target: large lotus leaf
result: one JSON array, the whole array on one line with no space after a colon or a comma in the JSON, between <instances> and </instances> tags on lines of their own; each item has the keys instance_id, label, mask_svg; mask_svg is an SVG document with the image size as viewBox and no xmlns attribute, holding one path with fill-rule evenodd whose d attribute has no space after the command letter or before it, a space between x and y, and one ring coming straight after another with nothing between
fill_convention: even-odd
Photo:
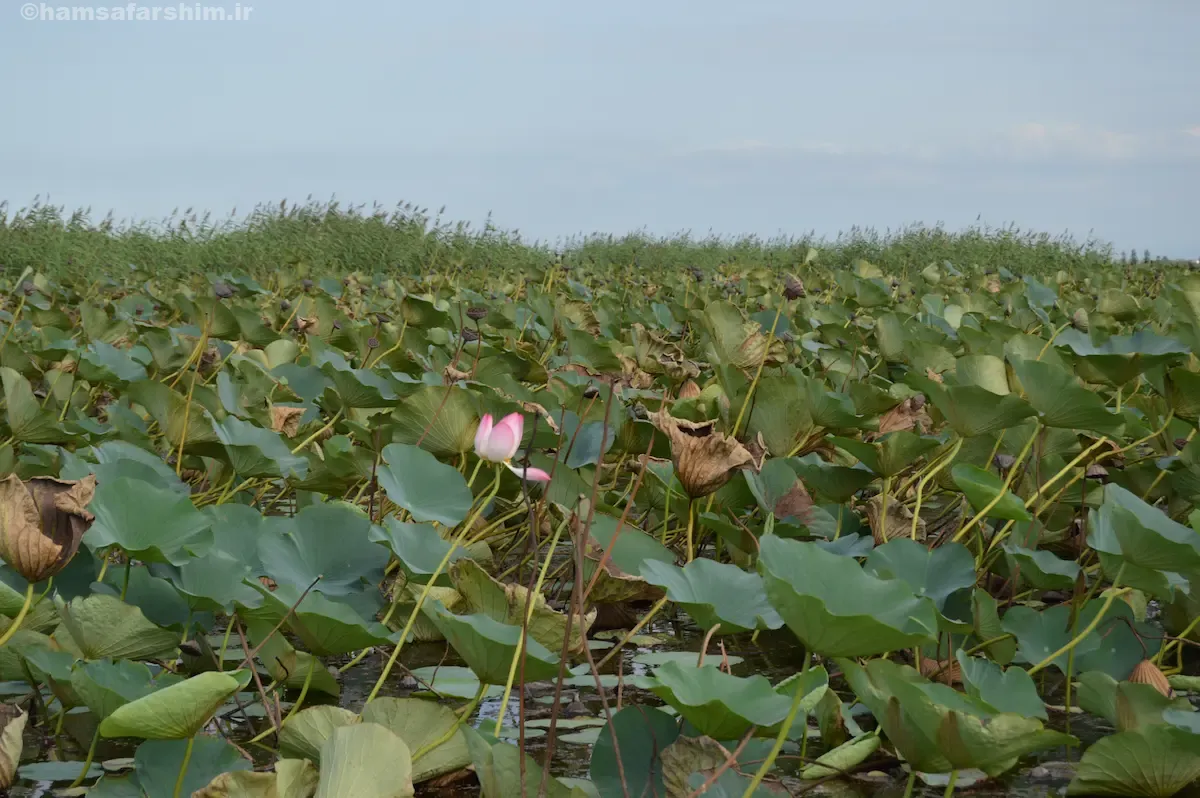
<instances>
[{"instance_id":1,"label":"large lotus leaf","mask_svg":"<svg viewBox=\"0 0 1200 798\"><path fill-rule=\"evenodd\" d=\"M968 355L958 358L956 364L956 376L959 385L974 385L999 395L1008 395L1011 391L1008 383L1007 372L1003 359L992 355L983 354L979 355Z\"/></svg>"},{"instance_id":2,"label":"large lotus leaf","mask_svg":"<svg viewBox=\"0 0 1200 798\"><path fill-rule=\"evenodd\" d=\"M912 765L923 772L942 772L971 768L982 769L994 775L1011 767L1019 756L1033 751L1075 742L1069 735L1043 729L1040 721L1010 713L996 713L984 703L942 685L931 683L918 675L911 667L886 660L872 660L863 668L852 661L839 659L838 663L858 696L877 718L889 739Z\"/></svg>"},{"instance_id":3,"label":"large lotus leaf","mask_svg":"<svg viewBox=\"0 0 1200 798\"><path fill-rule=\"evenodd\" d=\"M388 552L371 541L372 523L366 515L344 504L320 504L306 507L297 514L290 524L268 527L259 535L258 554L267 574L280 585L288 585L302 591L316 582L311 590L330 596L343 596L361 592L366 583L375 584L381 580L388 560Z\"/></svg>"},{"instance_id":4,"label":"large lotus leaf","mask_svg":"<svg viewBox=\"0 0 1200 798\"><path fill-rule=\"evenodd\" d=\"M477 419L476 410L467 391L456 386L425 386L404 397L391 414L397 425L393 437L397 444L417 445L418 440L423 449L437 456L445 457L456 456L472 449Z\"/></svg>"},{"instance_id":5,"label":"large lotus leaf","mask_svg":"<svg viewBox=\"0 0 1200 798\"><path fill-rule=\"evenodd\" d=\"M432 524L420 524L401 522L394 516L389 516L384 521L383 527L373 526L369 534L370 540L384 545L397 557L410 579L420 584L426 584L451 549L451 542L442 537ZM461 546L450 552L449 564L471 556L467 549ZM450 584L448 569L443 569L434 585L446 586Z\"/></svg>"},{"instance_id":6,"label":"large lotus leaf","mask_svg":"<svg viewBox=\"0 0 1200 798\"><path fill-rule=\"evenodd\" d=\"M56 443L66 441L70 437L61 431L53 412L42 408L42 402L35 396L28 380L16 371L7 367L0 367L0 380L3 386L6 413L5 420L14 440L26 443Z\"/></svg>"},{"instance_id":7,"label":"large lotus leaf","mask_svg":"<svg viewBox=\"0 0 1200 798\"><path fill-rule=\"evenodd\" d=\"M158 380L140 380L129 385L125 391L131 401L145 408L158 424L167 441L175 445L184 438L186 425L186 440L189 445L216 443L218 439L212 425L212 417L198 400L193 400L190 405L184 395Z\"/></svg>"},{"instance_id":8,"label":"large lotus leaf","mask_svg":"<svg viewBox=\"0 0 1200 798\"><path fill-rule=\"evenodd\" d=\"M186 623L193 619L202 625L209 623L204 620L206 613L193 611L172 583L156 574L171 575L171 566L161 565L148 566L136 565L129 570L129 580L126 588L123 568L109 568L103 583L93 583L94 594L103 594L116 598L125 590L125 603L140 609L149 621L164 628L182 632Z\"/></svg>"},{"instance_id":9,"label":"large lotus leaf","mask_svg":"<svg viewBox=\"0 0 1200 798\"><path fill-rule=\"evenodd\" d=\"M1102 738L1086 750L1067 789L1067 795L1096 796L1143 796L1147 798L1170 798L1200 777L1200 736L1181 729L1165 725L1155 725L1132 731L1125 731Z\"/></svg>"},{"instance_id":10,"label":"large lotus leaf","mask_svg":"<svg viewBox=\"0 0 1200 798\"><path fill-rule=\"evenodd\" d=\"M287 626L300 640L308 651L318 656L336 656L369 647L388 644L390 640L387 628L378 622L367 618L346 600L334 600L314 591L301 598L302 590L281 583L274 592L263 591L264 603L262 609L254 612L254 617L270 618L273 625L283 618L290 608L295 607L287 621ZM370 600L378 597L365 594L361 597ZM246 614L246 608L242 607L242 614Z\"/></svg>"},{"instance_id":11,"label":"large lotus leaf","mask_svg":"<svg viewBox=\"0 0 1200 798\"><path fill-rule=\"evenodd\" d=\"M306 478L308 470L308 460L297 454L293 454L279 433L256 425L230 415L222 422L214 423L213 428L235 473L243 477Z\"/></svg>"},{"instance_id":12,"label":"large lotus leaf","mask_svg":"<svg viewBox=\"0 0 1200 798\"><path fill-rule=\"evenodd\" d=\"M793 458L788 461L797 474L808 488L838 503L845 503L862 489L876 478L875 474L867 468L861 467L854 468L827 463L814 453L800 458Z\"/></svg>"},{"instance_id":13,"label":"large lotus leaf","mask_svg":"<svg viewBox=\"0 0 1200 798\"><path fill-rule=\"evenodd\" d=\"M110 546L118 546L129 555L145 562L163 562L179 565L186 563L193 553L207 548L211 543L211 534L206 534L212 520L198 511L187 496L136 479L121 478L98 486L89 509L95 514L95 521L84 537L84 542L95 551Z\"/></svg>"},{"instance_id":14,"label":"large lotus leaf","mask_svg":"<svg viewBox=\"0 0 1200 798\"><path fill-rule=\"evenodd\" d=\"M1074 647L1074 674L1094 670L1102 671L1117 679L1126 679L1138 663L1147 656L1154 657L1161 645L1160 635L1150 625L1135 622L1133 609L1125 601L1113 601L1098 626ZM1019 661L1035 664L1054 653L1071 641L1078 632L1086 628L1096 616L1104 604L1103 599L1094 599L1080 610L1075 626L1071 626L1071 608L1063 603L1039 611L1023 606L1013 607L1006 612L1002 620L1003 629L1017 639ZM1051 661L1062 673L1067 673L1069 654L1064 652Z\"/></svg>"},{"instance_id":15,"label":"large lotus leaf","mask_svg":"<svg viewBox=\"0 0 1200 798\"><path fill-rule=\"evenodd\" d=\"M363 722L335 729L322 747L320 777L315 798L344 798L351 795L357 798L407 798L414 795L411 753L402 739L389 729L376 723Z\"/></svg>"},{"instance_id":16,"label":"large lotus leaf","mask_svg":"<svg viewBox=\"0 0 1200 798\"><path fill-rule=\"evenodd\" d=\"M284 724L279 736L279 746L281 754L310 761L320 766L322 747L336 728L358 723L362 720L358 714L340 707L329 705L321 705L307 708L297 713Z\"/></svg>"},{"instance_id":17,"label":"large lotus leaf","mask_svg":"<svg viewBox=\"0 0 1200 798\"><path fill-rule=\"evenodd\" d=\"M1036 414L1036 410L1014 394L1000 396L976 385L942 386L924 377L911 376L907 379L916 387L925 392L953 430L965 438L996 432L1015 426L1024 419Z\"/></svg>"},{"instance_id":18,"label":"large lotus leaf","mask_svg":"<svg viewBox=\"0 0 1200 798\"><path fill-rule=\"evenodd\" d=\"M121 706L144 697L160 687L154 683L150 669L142 664L125 660L102 660L77 664L71 673L70 680L72 687L81 700L91 711L97 720L103 721Z\"/></svg>"},{"instance_id":19,"label":"large lotus leaf","mask_svg":"<svg viewBox=\"0 0 1200 798\"><path fill-rule=\"evenodd\" d=\"M567 614L552 609L541 594L534 595L532 612L528 606L529 589L523 585L502 583L492 577L474 560L468 559L453 565L451 575L454 585L464 601L466 613L479 612L503 624L522 626L528 612L529 618L527 629L529 637L553 652L561 651L564 637L567 632ZM586 633L595 617L593 613L581 620L577 618L571 623L571 639L568 651L582 652Z\"/></svg>"},{"instance_id":20,"label":"large lotus leaf","mask_svg":"<svg viewBox=\"0 0 1200 798\"><path fill-rule=\"evenodd\" d=\"M662 762L659 755L679 737L679 725L677 719L654 707L627 706L612 715L611 720L602 730L592 750L588 773L602 798L619 798L627 788L630 795L665 795ZM617 741L617 749L613 745L612 738L614 730ZM626 784L622 787L622 770Z\"/></svg>"},{"instance_id":21,"label":"large lotus leaf","mask_svg":"<svg viewBox=\"0 0 1200 798\"><path fill-rule=\"evenodd\" d=\"M106 594L96 594L85 598L77 598L68 604L56 597L55 601L62 623L56 636L64 647L75 650L83 659L92 660L107 659L157 659L172 656L177 650L179 638L176 633L160 628L147 620L141 610Z\"/></svg>"},{"instance_id":22,"label":"large lotus leaf","mask_svg":"<svg viewBox=\"0 0 1200 798\"><path fill-rule=\"evenodd\" d=\"M252 763L243 757L238 748L222 738L210 735L198 735L193 742L190 756L187 755L187 741L181 739L163 740L149 739L140 745L134 755L136 780L146 798L173 796L180 770L187 758L187 768L179 796L190 796L203 789L222 773L252 770Z\"/></svg>"},{"instance_id":23,"label":"large lotus leaf","mask_svg":"<svg viewBox=\"0 0 1200 798\"><path fill-rule=\"evenodd\" d=\"M1013 368L1020 380L1028 400L1038 413L1040 421L1046 426L1059 428L1088 430L1105 434L1114 434L1120 431L1125 421L1119 414L1110 412L1100 396L1084 387L1066 370L1045 362L1033 360L1013 359Z\"/></svg>"},{"instance_id":24,"label":"large lotus leaf","mask_svg":"<svg viewBox=\"0 0 1200 798\"><path fill-rule=\"evenodd\" d=\"M222 551L213 551L204 556L196 557L179 567L164 566L172 571L168 578L192 610L231 613L235 602L248 607L257 607L261 602L261 596L243 581L250 573L250 567L244 562Z\"/></svg>"},{"instance_id":25,"label":"large lotus leaf","mask_svg":"<svg viewBox=\"0 0 1200 798\"><path fill-rule=\"evenodd\" d=\"M650 677L644 677L639 684L657 695L673 707L701 733L719 740L740 738L752 725L766 729L779 723L787 716L791 703L790 698L776 691L764 676L739 677L728 674L713 665L698 667L671 661L657 668Z\"/></svg>"},{"instance_id":26,"label":"large lotus leaf","mask_svg":"<svg viewBox=\"0 0 1200 798\"><path fill-rule=\"evenodd\" d=\"M1018 575L1036 588L1047 589L1070 590L1075 584L1080 572L1080 568L1077 562L1060 558L1048 551L1025 548L1007 541L1003 547L1010 561L1009 568L1014 577Z\"/></svg>"},{"instance_id":27,"label":"large lotus leaf","mask_svg":"<svg viewBox=\"0 0 1200 798\"><path fill-rule=\"evenodd\" d=\"M826 551L816 544L781 539L773 534L762 537L758 568L764 579L768 598L786 624L811 650L826 656L870 656L926 642L937 635L937 610L931 599L915 596L908 585L898 580L881 580L864 572L855 560Z\"/></svg>"},{"instance_id":28,"label":"large lotus leaf","mask_svg":"<svg viewBox=\"0 0 1200 798\"><path fill-rule=\"evenodd\" d=\"M979 768L992 775L1010 768L1019 757L1035 751L1049 749L1079 742L1072 736L1061 732L1044 729L1040 721L1010 713L998 714L986 719L960 711L948 711L937 730L937 738L954 769Z\"/></svg>"},{"instance_id":29,"label":"large lotus leaf","mask_svg":"<svg viewBox=\"0 0 1200 798\"><path fill-rule=\"evenodd\" d=\"M751 440L762 434L768 453L776 457L786 457L796 445L808 438L816 429L802 388L793 376L769 376L764 374L760 380L754 395L754 401L745 423L745 429Z\"/></svg>"},{"instance_id":30,"label":"large lotus leaf","mask_svg":"<svg viewBox=\"0 0 1200 798\"><path fill-rule=\"evenodd\" d=\"M144 366L132 357L129 350L120 349L102 341L93 341L85 350L78 352L78 372L82 378L92 383L120 384L145 379L147 375ZM142 355L148 355L147 350L141 349Z\"/></svg>"},{"instance_id":31,"label":"large lotus leaf","mask_svg":"<svg viewBox=\"0 0 1200 798\"><path fill-rule=\"evenodd\" d=\"M334 350L324 349L319 356L314 355L314 364L319 366L322 372L333 384L337 399L347 408L381 408L394 406L397 398L394 385L380 373L366 369L354 369L348 366L344 358ZM325 358L324 363L318 361Z\"/></svg>"},{"instance_id":32,"label":"large lotus leaf","mask_svg":"<svg viewBox=\"0 0 1200 798\"><path fill-rule=\"evenodd\" d=\"M107 737L137 737L153 740L181 740L196 735L228 698L246 686L252 677L250 671L243 670L229 673L210 671L173 684L117 708L100 724L100 735Z\"/></svg>"},{"instance_id":33,"label":"large lotus leaf","mask_svg":"<svg viewBox=\"0 0 1200 798\"><path fill-rule=\"evenodd\" d=\"M489 684L506 684L510 666L520 643L521 627L501 623L482 613L462 616L452 615L439 601L431 600L426 604L426 614L482 682ZM529 681L554 678L558 670L558 656L533 639L526 639L525 677Z\"/></svg>"},{"instance_id":34,"label":"large lotus leaf","mask_svg":"<svg viewBox=\"0 0 1200 798\"><path fill-rule=\"evenodd\" d=\"M998 601L982 588L977 588L972 595L973 629L976 638L982 641L996 641L985 647L985 652L994 661L1002 665L1006 665L1012 662L1016 654L1017 644L1011 637L1007 637L998 613Z\"/></svg>"},{"instance_id":35,"label":"large lotus leaf","mask_svg":"<svg viewBox=\"0 0 1200 798\"><path fill-rule=\"evenodd\" d=\"M191 489L158 454L122 440L110 440L89 450L90 456L95 457L96 463L87 461L73 453L64 452L61 479L81 479L89 473L95 473L98 485L112 482L122 477L137 479L161 488L169 489L187 495Z\"/></svg>"},{"instance_id":36,"label":"large lotus leaf","mask_svg":"<svg viewBox=\"0 0 1200 798\"><path fill-rule=\"evenodd\" d=\"M456 713L449 707L432 701L415 698L401 698L381 697L367 704L362 711L362 722L376 723L386 727L403 740L414 757L412 779L414 783L420 783L444 774L460 770L472 762L464 734L458 729L444 742L417 757L424 747L436 743L455 727L460 725Z\"/></svg>"},{"instance_id":37,"label":"large lotus leaf","mask_svg":"<svg viewBox=\"0 0 1200 798\"><path fill-rule=\"evenodd\" d=\"M1151 570L1189 574L1200 574L1200 532L1173 521L1159 509L1147 504L1131 492L1116 484L1109 484L1104 487L1104 500L1097 512L1089 514L1089 529L1088 544L1096 551L1118 556L1132 565Z\"/></svg>"},{"instance_id":38,"label":"large lotus leaf","mask_svg":"<svg viewBox=\"0 0 1200 798\"><path fill-rule=\"evenodd\" d=\"M258 650L258 658L263 664L272 680L290 689L303 689L307 683L308 689L337 697L340 693L340 686L334 673L317 657L307 652L296 650L281 633L271 634L275 625L258 618L247 618L247 632L251 642Z\"/></svg>"},{"instance_id":39,"label":"large lotus leaf","mask_svg":"<svg viewBox=\"0 0 1200 798\"><path fill-rule=\"evenodd\" d=\"M543 795L547 798L588 798L582 790L569 788L553 776L547 776L544 794L538 792L543 778L543 769L531 756L510 744L497 741L468 726L463 729L472 758L475 771L479 779L481 798L508 798L512 796L526 796Z\"/></svg>"},{"instance_id":40,"label":"large lotus leaf","mask_svg":"<svg viewBox=\"0 0 1200 798\"><path fill-rule=\"evenodd\" d=\"M1187 346L1176 340L1165 338L1147 330L1140 330L1128 336L1112 336L1098 346L1087 334L1072 329L1063 331L1054 342L1056 346L1069 348L1102 378L1112 385L1124 385L1149 369L1161 364L1186 358L1190 351Z\"/></svg>"},{"instance_id":41,"label":"large lotus leaf","mask_svg":"<svg viewBox=\"0 0 1200 798\"><path fill-rule=\"evenodd\" d=\"M959 650L957 660L961 668L964 687L968 694L979 699L998 712L1013 713L1024 717L1048 720L1046 709L1038 694L1033 680L1025 670L1019 667L1004 668L986 658L966 656L964 650Z\"/></svg>"},{"instance_id":42,"label":"large lotus leaf","mask_svg":"<svg viewBox=\"0 0 1200 798\"><path fill-rule=\"evenodd\" d=\"M899 579L909 586L916 595L931 599L941 613L945 611L947 601L955 592L973 587L976 581L974 558L963 544L948 543L932 550L908 538L896 538L872 550L863 567L865 572L882 580Z\"/></svg>"},{"instance_id":43,"label":"large lotus leaf","mask_svg":"<svg viewBox=\"0 0 1200 798\"><path fill-rule=\"evenodd\" d=\"M639 575L644 563L652 560L674 564L677 557L657 540L627 521L623 525L618 518L597 511L592 518L589 544L585 552L584 566L582 570L585 585L591 584L601 557L607 550L608 556L589 594L589 599L595 602L616 602L638 599L655 599L661 595L662 590L649 584ZM586 519L586 509L581 507L580 514Z\"/></svg>"},{"instance_id":44,"label":"large lotus leaf","mask_svg":"<svg viewBox=\"0 0 1200 798\"><path fill-rule=\"evenodd\" d=\"M312 798L318 786L319 773L312 763L306 760L285 759L275 763L275 773L266 773L241 770L224 773L215 778L206 788L193 794L193 798Z\"/></svg>"},{"instance_id":45,"label":"large lotus leaf","mask_svg":"<svg viewBox=\"0 0 1200 798\"><path fill-rule=\"evenodd\" d=\"M455 526L468 516L473 502L471 493L464 478L456 469L440 462L430 453L414 446L405 444L390 444L381 452L385 466L379 469L378 478L389 499L412 515L413 519L419 522L434 521L449 526Z\"/></svg>"},{"instance_id":46,"label":"large lotus leaf","mask_svg":"<svg viewBox=\"0 0 1200 798\"><path fill-rule=\"evenodd\" d=\"M1003 485L1003 481L997 475L971 464L958 463L951 470L952 478L976 511L981 511L990 504L1003 492L1000 499L988 511L988 517L1018 521L1030 521L1032 517L1020 499Z\"/></svg>"},{"instance_id":47,"label":"large lotus leaf","mask_svg":"<svg viewBox=\"0 0 1200 798\"><path fill-rule=\"evenodd\" d=\"M1175 368L1168 373L1165 382L1167 398L1176 415L1182 418L1195 419L1200 416L1200 373L1182 368Z\"/></svg>"},{"instance_id":48,"label":"large lotus leaf","mask_svg":"<svg viewBox=\"0 0 1200 798\"><path fill-rule=\"evenodd\" d=\"M646 561L642 569L642 576L649 582L665 589L668 599L680 606L702 627L709 628L720 622L718 633L728 634L759 629L776 629L782 626L783 621L767 599L761 574L744 571L734 565L721 563L705 558L698 558L681 568L655 560Z\"/></svg>"},{"instance_id":49,"label":"large lotus leaf","mask_svg":"<svg viewBox=\"0 0 1200 798\"><path fill-rule=\"evenodd\" d=\"M74 654L66 651L56 650L37 645L19 648L19 653L28 665L31 673L36 681L47 685L63 705L68 708L79 706L82 702L71 684L73 666L77 661Z\"/></svg>"}]
</instances>

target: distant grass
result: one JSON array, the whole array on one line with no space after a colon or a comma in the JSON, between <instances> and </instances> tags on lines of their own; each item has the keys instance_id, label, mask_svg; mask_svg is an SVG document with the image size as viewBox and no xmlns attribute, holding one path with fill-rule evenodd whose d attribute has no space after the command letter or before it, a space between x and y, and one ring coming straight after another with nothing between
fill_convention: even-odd
<instances>
[{"instance_id":1,"label":"distant grass","mask_svg":"<svg viewBox=\"0 0 1200 798\"><path fill-rule=\"evenodd\" d=\"M567 240L561 252L488 225L479 230L465 223L451 224L410 203L392 209L311 202L259 206L243 217L219 219L187 209L159 222L117 221L111 215L95 222L86 210L72 211L38 202L14 211L0 203L0 270L11 279L28 267L59 278L93 281L105 275L118 278L133 264L165 277L215 271L239 271L258 275L301 267L312 277L350 272L409 274L496 269L520 271L541 267L560 255L566 263L591 263L598 267L630 268L648 276L659 270L767 267L787 271L802 262L810 247L819 250L819 262L826 267L848 266L862 258L890 272L908 272L948 261L958 266L1005 267L1018 274L1047 274L1062 269L1073 271L1116 266L1110 245L1093 240L1080 243L1067 236L979 226L958 232L920 225L887 232L855 228L834 238L694 238L686 234L669 237L592 235Z\"/></svg>"}]
</instances>

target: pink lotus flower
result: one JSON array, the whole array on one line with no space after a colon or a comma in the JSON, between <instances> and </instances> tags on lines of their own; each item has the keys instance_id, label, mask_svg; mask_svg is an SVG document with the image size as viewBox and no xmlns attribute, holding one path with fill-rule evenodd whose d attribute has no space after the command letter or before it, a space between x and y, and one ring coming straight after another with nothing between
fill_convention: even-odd
<instances>
[{"instance_id":1,"label":"pink lotus flower","mask_svg":"<svg viewBox=\"0 0 1200 798\"><path fill-rule=\"evenodd\" d=\"M495 423L491 414L485 414L481 420L474 441L476 454L482 459L492 462L502 463L511 471L524 480L543 482L550 482L550 474L538 468L515 468L510 461L516 454L523 436L523 416L518 413L512 413Z\"/></svg>"}]
</instances>

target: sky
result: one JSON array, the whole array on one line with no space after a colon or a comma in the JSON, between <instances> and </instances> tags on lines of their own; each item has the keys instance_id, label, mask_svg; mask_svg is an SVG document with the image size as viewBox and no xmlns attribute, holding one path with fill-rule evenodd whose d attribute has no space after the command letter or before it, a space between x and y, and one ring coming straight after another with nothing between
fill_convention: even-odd
<instances>
[{"instance_id":1,"label":"sky","mask_svg":"<svg viewBox=\"0 0 1200 798\"><path fill-rule=\"evenodd\" d=\"M614 0L591 4L550 0L342 0L243 0L241 20L165 21L165 4L157 21L65 21L51 17L101 3L6 2L0 12L0 69L7 77L0 119L0 198L20 207L39 195L56 204L143 219L161 218L177 207L243 214L258 202L336 198L344 203L412 201L455 220L492 223L547 242L582 233L834 235L853 226L892 229L914 223L1015 225L1175 257L1200 258L1200 4L1192 0L1013 0L986 3L957 0ZM235 0L201 0L235 14ZM152 0L134 10L153 14Z\"/></svg>"}]
</instances>

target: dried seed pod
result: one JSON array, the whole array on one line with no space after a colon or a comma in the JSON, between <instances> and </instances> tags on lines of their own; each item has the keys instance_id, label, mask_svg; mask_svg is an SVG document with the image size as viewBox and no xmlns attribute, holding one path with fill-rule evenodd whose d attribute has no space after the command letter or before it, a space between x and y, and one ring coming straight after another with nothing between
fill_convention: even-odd
<instances>
[{"instance_id":1,"label":"dried seed pod","mask_svg":"<svg viewBox=\"0 0 1200 798\"><path fill-rule=\"evenodd\" d=\"M1108 478L1108 473L1107 469L1100 465L1096 464L1090 464L1085 471L1085 478L1100 481L1104 481Z\"/></svg>"},{"instance_id":2,"label":"dried seed pod","mask_svg":"<svg viewBox=\"0 0 1200 798\"><path fill-rule=\"evenodd\" d=\"M291 308L291 304L287 299L282 299L279 304L280 310L285 312Z\"/></svg>"},{"instance_id":3,"label":"dried seed pod","mask_svg":"<svg viewBox=\"0 0 1200 798\"><path fill-rule=\"evenodd\" d=\"M801 280L793 275L785 276L783 293L786 299L793 300L806 297L806 290Z\"/></svg>"},{"instance_id":4,"label":"dried seed pod","mask_svg":"<svg viewBox=\"0 0 1200 798\"><path fill-rule=\"evenodd\" d=\"M379 347L380 343L377 337L372 336L367 338L366 344L369 349L374 349Z\"/></svg>"},{"instance_id":5,"label":"dried seed pod","mask_svg":"<svg viewBox=\"0 0 1200 798\"><path fill-rule=\"evenodd\" d=\"M221 299L225 299L232 298L235 294L234 289L226 283L222 281L219 281L213 284L213 291L216 296Z\"/></svg>"},{"instance_id":6,"label":"dried seed pod","mask_svg":"<svg viewBox=\"0 0 1200 798\"><path fill-rule=\"evenodd\" d=\"M583 397L589 399L594 399L600 396L599 388L593 384L589 384L585 389L583 393Z\"/></svg>"},{"instance_id":7,"label":"dried seed pod","mask_svg":"<svg viewBox=\"0 0 1200 798\"><path fill-rule=\"evenodd\" d=\"M302 289L307 292L313 288L314 284L312 280L305 277L301 282Z\"/></svg>"},{"instance_id":8,"label":"dried seed pod","mask_svg":"<svg viewBox=\"0 0 1200 798\"><path fill-rule=\"evenodd\" d=\"M470 342L477 341L480 337L478 332L472 328L464 328L462 331L462 337L465 341Z\"/></svg>"},{"instance_id":9,"label":"dried seed pod","mask_svg":"<svg viewBox=\"0 0 1200 798\"><path fill-rule=\"evenodd\" d=\"M478 306L472 306L466 311L466 315L471 319L475 321L479 321L483 319L487 316L488 312L487 308Z\"/></svg>"},{"instance_id":10,"label":"dried seed pod","mask_svg":"<svg viewBox=\"0 0 1200 798\"><path fill-rule=\"evenodd\" d=\"M1007 471L1012 468L1016 461L1014 456L1001 453L997 453L993 459L993 462L1000 471Z\"/></svg>"}]
</instances>

